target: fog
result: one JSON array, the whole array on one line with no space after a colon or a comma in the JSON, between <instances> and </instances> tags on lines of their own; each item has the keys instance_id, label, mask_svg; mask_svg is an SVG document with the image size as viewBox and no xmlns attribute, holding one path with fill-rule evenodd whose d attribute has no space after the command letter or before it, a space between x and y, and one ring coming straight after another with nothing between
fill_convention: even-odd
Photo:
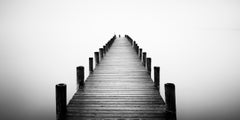
<instances>
[{"instance_id":1,"label":"fog","mask_svg":"<svg viewBox=\"0 0 240 120\"><path fill-rule=\"evenodd\" d=\"M76 67L82 65L88 68L88 57L92 57L94 52L104 45L114 34L127 34L133 38L143 50L147 52L147 56L152 58L153 66L161 66L161 93L164 98L164 91L163 84L170 82L175 83L176 87L177 111L177 119L182 120L224 120L229 119L236 120L240 118L239 112L240 110L240 81L240 14L240 1L236 0L122 0L43 0L39 1L35 0L2 0L0 3L0 115L2 119L9 120L21 119L30 120L46 119L55 120L55 85L59 83L67 83L68 102L76 90Z\"/></svg>"}]
</instances>

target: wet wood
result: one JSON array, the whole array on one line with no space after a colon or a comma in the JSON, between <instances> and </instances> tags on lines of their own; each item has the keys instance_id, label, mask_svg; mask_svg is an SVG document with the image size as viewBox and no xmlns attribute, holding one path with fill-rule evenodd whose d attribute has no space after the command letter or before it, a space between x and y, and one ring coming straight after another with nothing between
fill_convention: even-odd
<instances>
[{"instance_id":1,"label":"wet wood","mask_svg":"<svg viewBox=\"0 0 240 120\"><path fill-rule=\"evenodd\" d=\"M124 37L115 39L114 43L111 43L111 47L105 55L103 60L94 68L94 72L88 76L85 82L83 89L79 89L74 95L70 101L67 107L67 111L66 118L68 120L144 120L165 120L166 116L166 106L163 100L155 86L147 70L143 65L136 52L136 48L133 48L131 44L133 40L128 40Z\"/></svg>"}]
</instances>

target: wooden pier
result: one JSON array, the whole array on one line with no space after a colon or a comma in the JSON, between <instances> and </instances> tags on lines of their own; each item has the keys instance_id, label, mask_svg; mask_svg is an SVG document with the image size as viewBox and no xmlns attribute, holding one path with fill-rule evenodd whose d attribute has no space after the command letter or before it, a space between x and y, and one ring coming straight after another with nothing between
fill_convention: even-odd
<instances>
[{"instance_id":1,"label":"wooden pier","mask_svg":"<svg viewBox=\"0 0 240 120\"><path fill-rule=\"evenodd\" d=\"M89 75L85 80L84 75L84 66L77 66L77 83L78 89L68 104L66 104L66 84L60 84L56 85L56 104L57 120L176 120L175 90L174 84L170 83L165 84L165 89L166 103L162 98L159 91L160 85L160 67L155 66L153 72L154 76L152 81L151 75L152 71L151 60L143 50L137 45L136 41L133 41L127 34L123 37L116 37L116 34L112 39L107 42L99 51L94 53L94 60L91 56L89 59ZM95 68L93 68L93 60L95 63Z\"/></svg>"}]
</instances>

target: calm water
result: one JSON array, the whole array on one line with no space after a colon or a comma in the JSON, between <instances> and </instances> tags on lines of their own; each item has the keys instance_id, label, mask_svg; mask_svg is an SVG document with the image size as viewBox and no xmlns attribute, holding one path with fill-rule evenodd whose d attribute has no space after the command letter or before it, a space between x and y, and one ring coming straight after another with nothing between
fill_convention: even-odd
<instances>
[{"instance_id":1,"label":"calm water","mask_svg":"<svg viewBox=\"0 0 240 120\"><path fill-rule=\"evenodd\" d=\"M147 36L131 36L136 39L141 47L147 51L149 56L153 58L153 65L161 66L161 93L164 97L163 83L172 82L176 84L177 104L177 114L179 120L200 119L198 120L215 119L221 120L230 119L236 119L240 117L238 113L240 109L240 96L237 92L240 87L239 81L240 77L240 63L239 65L240 54L239 41L240 35L240 31L208 30L198 30L190 34L181 32L181 35L176 33L179 39L175 39L161 40L160 36L157 41L153 38L149 37L150 40L146 40ZM107 41L102 41L94 44L91 41L80 44L71 44L75 46L69 46L61 43L54 45L45 46L50 42L42 43L34 43L20 45L5 41L5 44L12 44L0 49L6 49L2 53L4 57L1 61L1 106L0 110L3 118L14 119L19 119L19 117L23 119L55 119L55 93L54 88L55 84L62 82L67 83L68 87L68 101L76 90L76 82L75 67L79 65L84 65L87 69L88 59L89 56L93 56L93 52ZM13 111L16 115L10 115ZM82 46L92 46L91 48ZM65 47L67 49L61 49Z\"/></svg>"},{"instance_id":2,"label":"calm water","mask_svg":"<svg viewBox=\"0 0 240 120\"><path fill-rule=\"evenodd\" d=\"M153 65L161 66L161 93L164 98L164 83L171 82L175 83L176 87L177 103L177 116L179 120L235 120L240 119L239 110L240 112L240 77L240 30L239 1L229 0L216 1L192 0L173 1L141 0L118 0L114 1L110 0L102 0L101 2L92 0L86 1L69 1L71 2L50 0L44 1L13 1L0 1L0 95L0 115L2 120L17 120L21 119L30 120L55 120L55 84L62 83L67 83L68 102L76 90L76 66L82 65L88 68L88 58L111 38L114 33L119 34L129 34L152 59Z\"/></svg>"}]
</instances>

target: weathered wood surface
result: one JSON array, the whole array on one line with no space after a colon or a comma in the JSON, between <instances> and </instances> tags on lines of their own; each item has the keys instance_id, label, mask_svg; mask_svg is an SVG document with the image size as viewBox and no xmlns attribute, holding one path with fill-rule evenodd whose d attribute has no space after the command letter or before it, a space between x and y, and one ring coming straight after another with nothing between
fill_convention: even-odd
<instances>
[{"instance_id":1,"label":"weathered wood surface","mask_svg":"<svg viewBox=\"0 0 240 120\"><path fill-rule=\"evenodd\" d=\"M84 88L78 90L70 101L67 107L67 120L165 120L165 115L166 107L164 102L146 69L143 65L136 52L131 46L131 45L127 39L123 37L124 38L117 38L109 50L100 62L95 68L93 73L89 75L85 82Z\"/></svg>"}]
</instances>

